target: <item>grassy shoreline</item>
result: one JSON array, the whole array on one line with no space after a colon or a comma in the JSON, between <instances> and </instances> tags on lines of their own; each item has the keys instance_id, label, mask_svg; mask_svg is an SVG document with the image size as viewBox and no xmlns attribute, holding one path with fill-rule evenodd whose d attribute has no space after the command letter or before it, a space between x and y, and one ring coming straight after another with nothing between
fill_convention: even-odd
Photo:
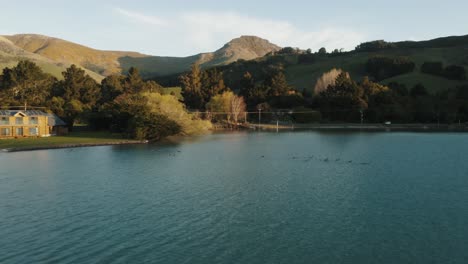
<instances>
[{"instance_id":1,"label":"grassy shoreline","mask_svg":"<svg viewBox=\"0 0 468 264\"><path fill-rule=\"evenodd\" d=\"M73 132L66 136L59 136L40 138L0 139L0 152L11 152L28 151L50 149L71 148L118 145L147 144L147 141L124 139L118 134L112 134L108 132ZM394 124L390 125L376 124L337 123L336 123L328 124L282 124L277 126L276 124L251 124L238 128L249 130L272 131L310 130L323 131L356 131L379 132L386 132L397 131L402 132L406 131L411 132L468 132L468 126L464 125L430 124ZM216 129L212 132L232 131L232 129Z\"/></svg>"},{"instance_id":2,"label":"grassy shoreline","mask_svg":"<svg viewBox=\"0 0 468 264\"><path fill-rule=\"evenodd\" d=\"M83 147L100 146L115 145L138 144L144 144L146 141L123 139L119 134L111 134L107 132L73 132L66 136L59 136L40 138L28 138L6 139L0 139L0 151L7 152L27 151L47 149L70 148Z\"/></svg>"}]
</instances>

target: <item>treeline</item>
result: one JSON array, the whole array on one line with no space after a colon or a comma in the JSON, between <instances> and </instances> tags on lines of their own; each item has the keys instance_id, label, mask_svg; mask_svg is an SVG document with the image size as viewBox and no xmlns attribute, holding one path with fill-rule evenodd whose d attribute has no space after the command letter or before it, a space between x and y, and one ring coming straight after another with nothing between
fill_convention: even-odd
<instances>
[{"instance_id":1,"label":"treeline","mask_svg":"<svg viewBox=\"0 0 468 264\"><path fill-rule=\"evenodd\" d=\"M349 73L335 69L326 73L318 79L314 89L295 90L288 82L281 63L265 66L257 62L246 62L241 65L248 69L252 63L253 73L245 71L239 81L234 82L226 81L225 73L232 74L231 70L219 71L220 68L202 71L196 66L192 67L192 71L181 77L185 101L190 108L206 111L213 110L206 107L211 98L230 90L225 83L231 83L233 90L245 99L246 107L249 112L278 112L281 116L286 108L289 118L299 122L362 122L381 122L388 121L406 123L427 123L438 122L451 123L461 121L468 121L466 94L468 87L464 86L446 88L434 93L429 92L421 83L410 88L398 83L391 83L388 87L375 82L402 74L411 72L415 70L415 63L404 57L387 57L379 56L370 58L365 66L370 76L359 82L354 81ZM277 115L265 114L261 117L263 121L278 119ZM250 120L254 122L258 115L250 114Z\"/></svg>"},{"instance_id":2,"label":"treeline","mask_svg":"<svg viewBox=\"0 0 468 264\"><path fill-rule=\"evenodd\" d=\"M447 37L430 40L424 41L411 41L391 42L387 42L383 40L379 40L367 42L362 43L355 48L355 52L372 52L391 49L400 49L423 48L442 48L449 47L464 46L468 41L468 36L455 36L451 37Z\"/></svg>"},{"instance_id":3,"label":"treeline","mask_svg":"<svg viewBox=\"0 0 468 264\"><path fill-rule=\"evenodd\" d=\"M20 61L17 66L10 68L5 68L0 76L0 106L7 108L26 105L30 107L43 107L47 111L53 112L63 119L68 125L71 130L76 122L84 122L96 129L105 129L122 134L127 137L141 139L158 140L166 136L176 134L191 134L201 132L210 128L211 124L200 119L187 112L184 105L173 96L161 94L163 87L153 81L146 81L142 79L137 69L131 68L126 75L110 75L98 83L77 66L73 65L68 68L62 73L63 79L59 80L52 76L43 72L35 63L28 61Z\"/></svg>"},{"instance_id":4,"label":"treeline","mask_svg":"<svg viewBox=\"0 0 468 264\"><path fill-rule=\"evenodd\" d=\"M396 83L391 83L386 86L373 82L366 78L361 82L356 82L350 77L348 73L341 71L332 71L339 73L335 81L329 84L326 89L319 91L313 101L314 107L320 110L325 121L357 122L361 122L379 123L387 121L406 123L449 123L464 122L468 121L468 86L461 86L450 89L441 90L435 94L429 93L423 85L419 84L409 88L404 85Z\"/></svg>"},{"instance_id":5,"label":"treeline","mask_svg":"<svg viewBox=\"0 0 468 264\"><path fill-rule=\"evenodd\" d=\"M368 122L372 123L388 121L406 123L420 122L424 123L441 122L445 123L464 122L468 121L468 87L465 85L444 89L432 94L421 84L410 87L397 83L390 83L387 87L374 81L395 74L414 70L414 63L403 58L396 58L375 57L368 60L370 78L354 81L348 72L335 68L319 78L314 88L310 88L299 91L289 84L281 64L269 65L259 69L255 72L245 71L238 82L229 82L225 75L231 73L218 68L203 70L197 64L193 65L190 71L178 77L182 87L182 99L169 95L165 95L164 88L155 81L142 79L137 69L131 68L126 75L110 75L98 83L79 68L73 65L63 72L63 79L59 80L45 73L35 63L23 61L13 68L5 68L0 76L0 105L5 107L25 105L44 107L62 117L71 127L78 122L85 122L97 129L107 129L133 138L157 140L166 136L176 134L193 134L205 131L211 128L211 121L234 126L241 122L251 122L275 120L285 119L297 122ZM451 67L441 68L445 71ZM440 71L430 71L434 74ZM439 64L434 68L440 69Z\"/></svg>"},{"instance_id":6,"label":"treeline","mask_svg":"<svg viewBox=\"0 0 468 264\"><path fill-rule=\"evenodd\" d=\"M466 72L465 68L462 66L454 65L450 65L446 67L444 67L442 62L424 62L422 66L421 67L421 72L428 74L444 77L451 80L465 80L467 79Z\"/></svg>"}]
</instances>

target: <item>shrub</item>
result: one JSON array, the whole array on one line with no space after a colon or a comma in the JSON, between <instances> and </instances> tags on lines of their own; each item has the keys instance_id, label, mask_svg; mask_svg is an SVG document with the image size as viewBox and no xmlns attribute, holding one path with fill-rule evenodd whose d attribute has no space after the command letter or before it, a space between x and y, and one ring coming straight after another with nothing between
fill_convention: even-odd
<instances>
[{"instance_id":1,"label":"shrub","mask_svg":"<svg viewBox=\"0 0 468 264\"><path fill-rule=\"evenodd\" d=\"M378 81L379 81L399 75L407 73L413 72L415 67L415 63L405 57L398 57L394 58L390 57L378 56L369 59L366 64L366 69L368 73Z\"/></svg>"}]
</instances>

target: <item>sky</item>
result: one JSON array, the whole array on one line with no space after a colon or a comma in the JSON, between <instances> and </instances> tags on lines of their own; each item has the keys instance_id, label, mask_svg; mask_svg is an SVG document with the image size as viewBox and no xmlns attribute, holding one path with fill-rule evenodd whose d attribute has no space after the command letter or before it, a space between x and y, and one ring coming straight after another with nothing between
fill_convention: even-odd
<instances>
[{"instance_id":1,"label":"sky","mask_svg":"<svg viewBox=\"0 0 468 264\"><path fill-rule=\"evenodd\" d=\"M113 1L103 0L93 0L67 1L63 0L19 1L0 0L0 35L27 33L41 34L60 38L98 49L135 51L151 55L166 56L186 56L204 52L215 51L232 39L244 35L254 35L267 39L271 42L283 47L290 46L305 49L310 48L315 51L324 46L329 50L344 48L349 51L362 42L380 39L389 41L412 40L423 40L452 35L468 35L468 0L422 1L399 0L385 1L373 0L333 1L296 1L232 0L228 1L214 0L187 1L177 0L164 1L154 0Z\"/></svg>"}]
</instances>

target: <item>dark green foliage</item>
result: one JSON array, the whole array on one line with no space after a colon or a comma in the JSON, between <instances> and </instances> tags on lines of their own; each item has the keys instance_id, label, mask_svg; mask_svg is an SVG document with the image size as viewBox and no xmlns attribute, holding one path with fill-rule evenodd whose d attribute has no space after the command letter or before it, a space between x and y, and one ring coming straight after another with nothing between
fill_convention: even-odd
<instances>
[{"instance_id":1,"label":"dark green foliage","mask_svg":"<svg viewBox=\"0 0 468 264\"><path fill-rule=\"evenodd\" d=\"M279 54L287 54L291 55L292 54L296 54L300 53L299 50L291 47L286 47L284 48L283 48L276 53Z\"/></svg>"},{"instance_id":2,"label":"dark green foliage","mask_svg":"<svg viewBox=\"0 0 468 264\"><path fill-rule=\"evenodd\" d=\"M409 93L408 88L403 84L393 82L388 85L388 86L396 95L401 96L407 96Z\"/></svg>"},{"instance_id":3,"label":"dark green foliage","mask_svg":"<svg viewBox=\"0 0 468 264\"><path fill-rule=\"evenodd\" d=\"M451 80L466 80L466 71L464 67L462 66L454 65L450 65L445 68L443 68L443 66L442 62L426 62L422 65L421 69L421 72L428 74L444 77Z\"/></svg>"},{"instance_id":4,"label":"dark green foliage","mask_svg":"<svg viewBox=\"0 0 468 264\"><path fill-rule=\"evenodd\" d=\"M468 85L464 85L456 88L456 99L461 100L463 100L468 101Z\"/></svg>"},{"instance_id":5,"label":"dark green foliage","mask_svg":"<svg viewBox=\"0 0 468 264\"><path fill-rule=\"evenodd\" d=\"M122 94L126 92L125 85L125 77L121 75L110 75L102 80L101 85L101 90L102 94L101 99L101 104L104 103L112 101L117 97Z\"/></svg>"},{"instance_id":6,"label":"dark green foliage","mask_svg":"<svg viewBox=\"0 0 468 264\"><path fill-rule=\"evenodd\" d=\"M193 109L204 110L206 104L212 97L225 91L230 89L225 85L224 80L223 73L216 68L211 69L203 71L202 72L198 64L193 64L190 72L179 77L180 81L182 85L184 101L188 107Z\"/></svg>"},{"instance_id":7,"label":"dark green foliage","mask_svg":"<svg viewBox=\"0 0 468 264\"><path fill-rule=\"evenodd\" d=\"M203 100L203 104L209 102L212 97L219 94L223 93L223 92L228 90L230 88L227 88L224 82L223 73L218 71L216 68L206 70L202 72L201 85L201 92Z\"/></svg>"},{"instance_id":8,"label":"dark green foliage","mask_svg":"<svg viewBox=\"0 0 468 264\"><path fill-rule=\"evenodd\" d=\"M466 80L466 71L464 67L463 66L451 65L444 69L444 75L447 79L456 80Z\"/></svg>"},{"instance_id":9,"label":"dark green foliage","mask_svg":"<svg viewBox=\"0 0 468 264\"><path fill-rule=\"evenodd\" d=\"M360 52L373 52L381 50L388 49L396 48L397 46L396 44L387 42L383 40L378 40L374 41L362 43L355 48L355 51Z\"/></svg>"},{"instance_id":10,"label":"dark green foliage","mask_svg":"<svg viewBox=\"0 0 468 264\"><path fill-rule=\"evenodd\" d=\"M318 54L321 55L326 55L327 53L327 51L325 47L323 47L319 49Z\"/></svg>"},{"instance_id":11,"label":"dark green foliage","mask_svg":"<svg viewBox=\"0 0 468 264\"><path fill-rule=\"evenodd\" d=\"M314 63L316 62L318 57L320 57L316 54L308 53L304 54L300 54L298 57L298 63L301 64L309 64Z\"/></svg>"},{"instance_id":12,"label":"dark green foliage","mask_svg":"<svg viewBox=\"0 0 468 264\"><path fill-rule=\"evenodd\" d=\"M292 114L292 119L297 123L315 123L320 122L322 117L320 112L313 109L304 107L302 106L303 107L298 107L293 109Z\"/></svg>"},{"instance_id":13,"label":"dark green foliage","mask_svg":"<svg viewBox=\"0 0 468 264\"><path fill-rule=\"evenodd\" d=\"M410 94L413 97L427 96L428 94L428 93L425 87L421 84L417 84L411 89Z\"/></svg>"},{"instance_id":14,"label":"dark green foliage","mask_svg":"<svg viewBox=\"0 0 468 264\"><path fill-rule=\"evenodd\" d=\"M140 140L158 141L169 136L177 134L181 132L181 126L174 121L163 115L152 113L146 114L141 114L134 117L130 119L129 129L129 133L132 138Z\"/></svg>"},{"instance_id":15,"label":"dark green foliage","mask_svg":"<svg viewBox=\"0 0 468 264\"><path fill-rule=\"evenodd\" d=\"M74 65L70 66L72 67L66 69L66 71L62 73L64 79L56 83L54 86L52 94L54 97L50 108L55 112L69 125L69 129L72 129L75 121L82 114L95 110L96 104L100 100L101 93L99 84L82 70Z\"/></svg>"},{"instance_id":16,"label":"dark green foliage","mask_svg":"<svg viewBox=\"0 0 468 264\"><path fill-rule=\"evenodd\" d=\"M2 104L22 105L27 104L31 106L44 106L50 97L51 88L56 79L45 73L34 63L30 61L20 61L16 67L3 69L3 73L0 79L0 100Z\"/></svg>"},{"instance_id":17,"label":"dark green foliage","mask_svg":"<svg viewBox=\"0 0 468 264\"><path fill-rule=\"evenodd\" d=\"M318 103L323 115L330 120L347 121L359 121L359 111L363 110L367 108L367 102L363 99L364 93L363 88L349 78L347 73L343 72L337 77L335 85L331 86L319 94Z\"/></svg>"},{"instance_id":18,"label":"dark green foliage","mask_svg":"<svg viewBox=\"0 0 468 264\"><path fill-rule=\"evenodd\" d=\"M383 40L380 40L362 43L356 47L355 51L362 52L370 52L389 49L399 49L432 48L439 48L452 47L463 46L468 43L468 35L466 36L459 36L439 38L431 40L425 41L413 41L391 42L387 42Z\"/></svg>"},{"instance_id":19,"label":"dark green foliage","mask_svg":"<svg viewBox=\"0 0 468 264\"><path fill-rule=\"evenodd\" d=\"M201 70L198 63L193 64L189 73L180 76L180 81L182 86L184 101L187 107L194 109L203 109L206 103L204 100L203 95L201 90L202 86L201 80L202 76Z\"/></svg>"},{"instance_id":20,"label":"dark green foliage","mask_svg":"<svg viewBox=\"0 0 468 264\"><path fill-rule=\"evenodd\" d=\"M251 97L251 91L253 91L255 86L255 80L254 80L252 75L248 72L246 72L240 82L240 87L239 94L245 98L247 98Z\"/></svg>"},{"instance_id":21,"label":"dark green foliage","mask_svg":"<svg viewBox=\"0 0 468 264\"><path fill-rule=\"evenodd\" d=\"M422 66L421 67L421 72L428 74L437 75L443 75L443 63L441 62L424 62Z\"/></svg>"},{"instance_id":22,"label":"dark green foliage","mask_svg":"<svg viewBox=\"0 0 468 264\"><path fill-rule=\"evenodd\" d=\"M279 96L270 97L268 103L275 108L288 109L299 107L305 105L305 100L301 94L297 93L298 94L295 94Z\"/></svg>"},{"instance_id":23,"label":"dark green foliage","mask_svg":"<svg viewBox=\"0 0 468 264\"><path fill-rule=\"evenodd\" d=\"M270 87L269 91L269 95L272 96L286 96L292 88L291 87L288 83L286 79L286 77L282 71L280 71L273 74L272 74L270 78L266 80L266 85Z\"/></svg>"},{"instance_id":24,"label":"dark green foliage","mask_svg":"<svg viewBox=\"0 0 468 264\"><path fill-rule=\"evenodd\" d=\"M395 58L391 57L378 56L371 58L367 61L366 65L366 69L368 73L378 81L379 81L395 76L407 73L413 72L415 67L415 63L404 57L397 57Z\"/></svg>"}]
</instances>

